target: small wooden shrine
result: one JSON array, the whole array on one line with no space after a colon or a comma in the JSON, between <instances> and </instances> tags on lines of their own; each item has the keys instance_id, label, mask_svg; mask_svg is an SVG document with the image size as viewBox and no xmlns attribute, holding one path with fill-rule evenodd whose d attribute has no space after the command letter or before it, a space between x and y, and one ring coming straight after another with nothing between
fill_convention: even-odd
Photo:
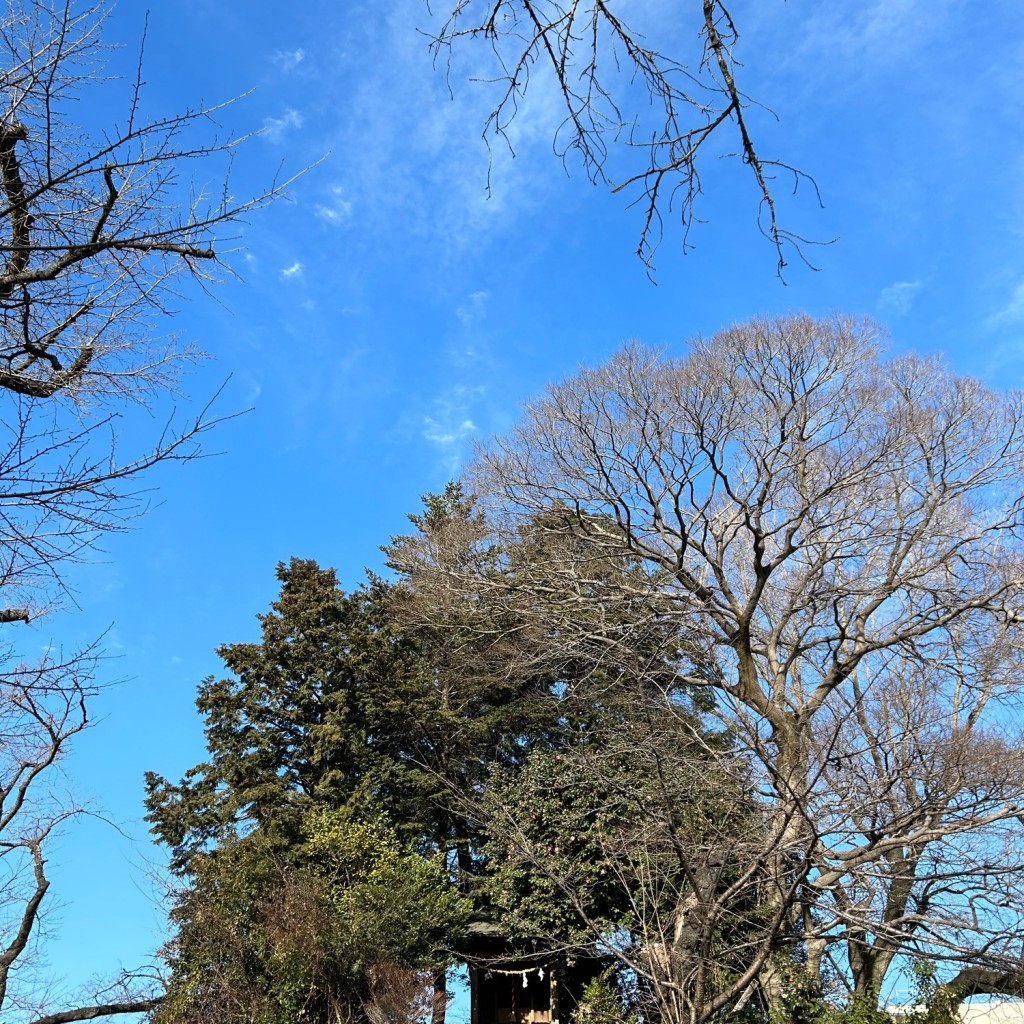
<instances>
[{"instance_id":1,"label":"small wooden shrine","mask_svg":"<svg viewBox=\"0 0 1024 1024\"><path fill-rule=\"evenodd\" d=\"M513 956L498 929L490 925L471 925L473 954L468 959L471 996L471 1024L568 1024L587 986L606 966L602 960L587 957L570 959L563 954L534 953L528 956Z\"/></svg>"}]
</instances>

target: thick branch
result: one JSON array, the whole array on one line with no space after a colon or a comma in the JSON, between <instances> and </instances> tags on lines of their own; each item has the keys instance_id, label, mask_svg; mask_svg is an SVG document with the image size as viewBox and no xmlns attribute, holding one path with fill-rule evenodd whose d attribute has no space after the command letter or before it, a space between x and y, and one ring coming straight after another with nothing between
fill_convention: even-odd
<instances>
[{"instance_id":1,"label":"thick branch","mask_svg":"<svg viewBox=\"0 0 1024 1024\"><path fill-rule=\"evenodd\" d=\"M77 1021L92 1020L100 1017L143 1013L155 1009L163 1000L161 996L151 998L115 1003L100 1004L80 1007L45 1015L31 1020L28 1024L70 1024Z\"/></svg>"}]
</instances>

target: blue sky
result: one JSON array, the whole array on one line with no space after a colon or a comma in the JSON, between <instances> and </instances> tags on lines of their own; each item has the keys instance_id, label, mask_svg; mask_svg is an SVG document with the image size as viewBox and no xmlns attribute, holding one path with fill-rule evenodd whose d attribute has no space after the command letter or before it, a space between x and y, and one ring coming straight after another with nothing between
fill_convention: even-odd
<instances>
[{"instance_id":1,"label":"blue sky","mask_svg":"<svg viewBox=\"0 0 1024 1024\"><path fill-rule=\"evenodd\" d=\"M252 408L211 435L209 460L155 472L150 510L129 533L107 539L102 555L70 573L77 603L29 627L29 643L75 646L106 632L108 690L93 708L99 720L64 766L73 789L120 827L86 820L67 833L52 855L58 910L48 944L52 974L74 983L146 960L163 935L155 852L141 820L142 773L149 768L175 779L203 757L201 725L192 706L196 684L219 669L215 646L257 637L255 617L275 595L274 565L293 555L318 558L354 585L425 491L441 489L477 441L502 430L547 382L607 356L628 339L679 349L688 338L763 313L840 311L870 315L889 327L893 348L943 352L955 367L1007 388L1024 382L1024 7L1016 0L967 4L954 0L735 0L744 88L776 112L753 112L760 150L816 176L825 208L779 181L780 214L787 226L833 244L806 250L818 271L793 263L780 283L773 252L755 229L757 198L737 161L713 160L704 170L705 199L685 257L677 225L668 222L653 285L634 253L641 213L551 154L557 111L539 79L512 131L516 157L496 149L487 193L488 154L479 136L489 108L484 54L462 53L448 87L426 50L431 19L422 0L297 3L286 16L269 0L162 0L150 13L145 59L146 101L154 115L246 93L221 116L222 133L265 130L238 153L232 179L239 196L314 162L285 200L252 217L223 248L235 273L209 294L186 288L167 327L210 353L186 378L179 409L194 411L230 377L217 406L225 413ZM694 26L684 6L664 0L625 0L621 9L656 44L684 59L693 55ZM143 4L124 0L107 27L110 40L127 44L112 66L132 65L144 20ZM90 119L117 119L123 112L124 84L109 80L82 103ZM143 444L161 425L165 409L129 419L127 443Z\"/></svg>"}]
</instances>

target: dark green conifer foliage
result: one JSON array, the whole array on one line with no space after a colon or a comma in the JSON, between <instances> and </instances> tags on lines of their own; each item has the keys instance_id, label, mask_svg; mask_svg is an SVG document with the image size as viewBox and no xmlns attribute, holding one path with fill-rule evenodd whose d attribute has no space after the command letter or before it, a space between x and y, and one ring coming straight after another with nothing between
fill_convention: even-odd
<instances>
[{"instance_id":1,"label":"dark green conifer foliage","mask_svg":"<svg viewBox=\"0 0 1024 1024\"><path fill-rule=\"evenodd\" d=\"M497 565L501 554L487 544L485 525L458 484L449 484L443 493L424 496L424 512L408 516L416 533L395 537L383 549L399 579L392 585L373 580L393 627L413 649L406 671L395 676L373 705L375 727L380 727L377 749L395 775L388 799L396 821L418 822L425 839L433 846L455 851L460 874L474 874L479 837L466 799L482 790L496 765L512 770L534 749L558 745L563 727L563 709L555 694L559 677L546 666L536 666L530 656L527 637L515 634L512 612L480 602L448 601L436 593L423 594L417 587L418 571L425 561L468 570Z\"/></svg>"},{"instance_id":2,"label":"dark green conifer foliage","mask_svg":"<svg viewBox=\"0 0 1024 1024\"><path fill-rule=\"evenodd\" d=\"M202 682L196 704L205 720L209 757L176 785L151 773L147 778L147 805L154 832L173 852L172 869L185 879L172 913L179 931L167 951L173 975L160 1021L170 1024L246 1021L327 1020L365 1016L379 995L380 977L442 971L470 907L454 886L445 846L436 841L436 811L414 798L423 788L423 771L412 763L419 737L400 736L398 706L425 678L413 643L394 629L388 617L388 585L376 580L348 595L340 589L334 571L297 559L277 568L282 591L269 612L260 616L262 642L224 645L218 652L231 675Z\"/></svg>"},{"instance_id":3,"label":"dark green conifer foliage","mask_svg":"<svg viewBox=\"0 0 1024 1024\"><path fill-rule=\"evenodd\" d=\"M177 786L151 773L147 775L147 805L154 832L174 852L173 869L189 874L199 853L234 835L258 828L267 840L287 846L295 841L303 814L312 807L339 808L363 798L370 762L367 698L377 673L387 672L386 639L381 635L380 612L364 590L348 595L340 590L334 571L297 558L277 569L282 592L269 613L260 616L262 642L223 645L218 652L232 676L202 682L196 704L204 719L209 760L189 770Z\"/></svg>"}]
</instances>

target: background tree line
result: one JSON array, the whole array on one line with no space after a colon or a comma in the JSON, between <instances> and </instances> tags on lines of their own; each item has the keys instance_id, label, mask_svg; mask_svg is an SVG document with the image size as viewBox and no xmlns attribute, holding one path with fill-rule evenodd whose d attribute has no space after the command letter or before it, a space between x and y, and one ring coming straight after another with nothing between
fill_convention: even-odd
<instances>
[{"instance_id":1,"label":"background tree line","mask_svg":"<svg viewBox=\"0 0 1024 1024\"><path fill-rule=\"evenodd\" d=\"M385 548L394 576L343 594L332 573L300 560L281 567L282 597L262 620L263 642L221 648L230 677L202 684L199 700L211 756L177 784L148 778L150 819L181 877L170 991L158 1020L331 1019L337 1014L374 1017L376 972L400 967L434 977L434 1021L443 1017L444 967L468 951L466 925L486 919L526 953L554 949L604 957L615 965L621 1013L691 1024L739 1013L776 1020L879 1013L887 983L913 963L955 1000L974 991L1020 991L1023 778L1018 716L1024 436L1020 395L994 392L928 358L885 358L868 323L791 317L732 327L675 359L636 346L549 389L509 434L480 450L466 489L454 483ZM358 958L342 942L282 973L275 964L289 942L265 931L287 917L295 884L344 935L373 935ZM378 867L341 868L354 830L368 829L392 852L395 873L374 904L362 901ZM210 972L209 929L238 929L240 947L217 941L224 971ZM232 895L249 872L279 881ZM430 907L422 922L404 907Z\"/></svg>"}]
</instances>

